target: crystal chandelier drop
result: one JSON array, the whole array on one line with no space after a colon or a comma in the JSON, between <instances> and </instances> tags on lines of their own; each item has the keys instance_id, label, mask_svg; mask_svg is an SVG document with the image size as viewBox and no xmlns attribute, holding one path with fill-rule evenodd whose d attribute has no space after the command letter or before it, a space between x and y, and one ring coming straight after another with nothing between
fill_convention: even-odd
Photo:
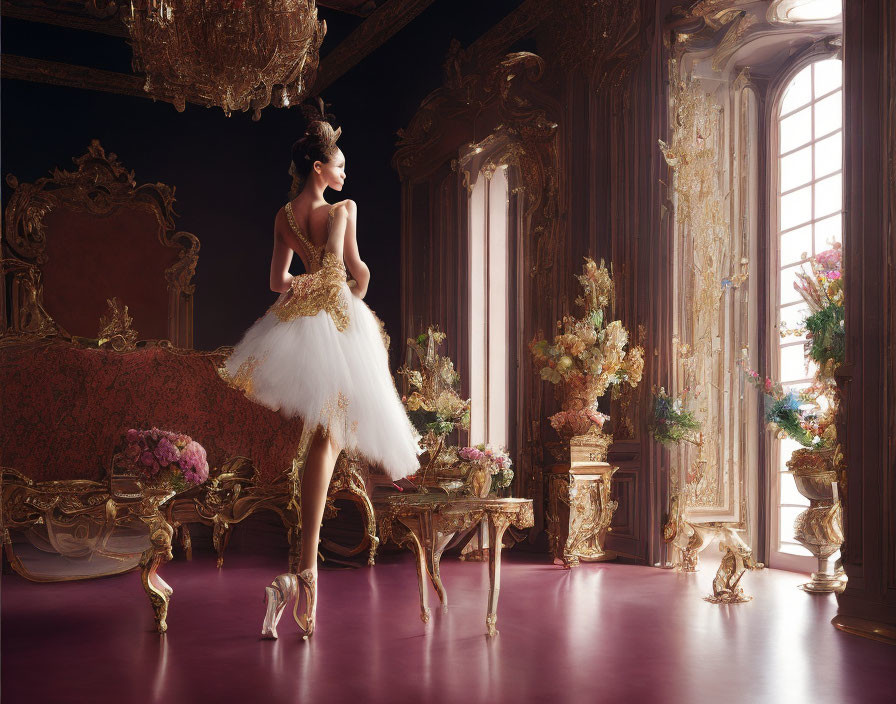
<instances>
[{"instance_id":1,"label":"crystal chandelier drop","mask_svg":"<svg viewBox=\"0 0 896 704\"><path fill-rule=\"evenodd\" d=\"M122 13L133 47L133 69L146 75L144 90L154 98L172 102L178 111L184 111L186 101L222 108L228 117L234 110L253 110L253 120L258 120L262 109L271 104L284 107L301 102L313 85L319 61L319 49L326 32L326 21L318 22L315 0L133 0Z\"/></svg>"}]
</instances>

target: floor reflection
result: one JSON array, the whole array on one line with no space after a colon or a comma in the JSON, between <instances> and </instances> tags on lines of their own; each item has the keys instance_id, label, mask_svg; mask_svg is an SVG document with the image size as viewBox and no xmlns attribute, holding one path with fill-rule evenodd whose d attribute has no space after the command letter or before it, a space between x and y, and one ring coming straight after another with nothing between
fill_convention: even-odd
<instances>
[{"instance_id":1,"label":"floor reflection","mask_svg":"<svg viewBox=\"0 0 896 704\"><path fill-rule=\"evenodd\" d=\"M120 700L194 704L198 701L395 703L549 701L553 703L591 701L596 696L608 701L724 701L728 704L778 700L784 693L812 701L847 701L859 690L868 702L891 700L892 648L841 633L829 624L837 609L833 597L806 594L797 588L804 576L770 570L748 573L743 587L755 600L730 607L707 603L714 569L683 576L668 570L611 563L583 564L569 571L549 564L545 556L505 553L495 638L485 637L488 584L488 565L443 558L441 571L451 605L443 613L433 590L431 623L421 623L415 566L409 555L384 555L376 567L347 570L321 569L317 629L310 641L303 641L289 605L281 620L277 642L259 638L264 612L263 591L282 563L278 556L234 551L223 570L216 569L212 552L165 565L165 578L174 588L165 637L155 632L151 610L136 573L79 583L37 585L12 575L3 577L2 646L4 701L97 702L97 691L120 693Z\"/></svg>"}]
</instances>

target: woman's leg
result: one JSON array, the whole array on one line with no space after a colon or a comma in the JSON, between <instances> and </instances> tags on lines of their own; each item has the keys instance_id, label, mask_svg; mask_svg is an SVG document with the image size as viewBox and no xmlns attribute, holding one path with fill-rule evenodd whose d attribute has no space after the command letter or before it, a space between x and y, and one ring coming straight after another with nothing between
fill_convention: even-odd
<instances>
[{"instance_id":1,"label":"woman's leg","mask_svg":"<svg viewBox=\"0 0 896 704\"><path fill-rule=\"evenodd\" d=\"M318 429L313 437L308 453L302 478L301 489L301 508L302 518L301 535L302 547L299 571L310 569L317 575L317 557L319 536L329 485L340 449Z\"/></svg>"}]
</instances>

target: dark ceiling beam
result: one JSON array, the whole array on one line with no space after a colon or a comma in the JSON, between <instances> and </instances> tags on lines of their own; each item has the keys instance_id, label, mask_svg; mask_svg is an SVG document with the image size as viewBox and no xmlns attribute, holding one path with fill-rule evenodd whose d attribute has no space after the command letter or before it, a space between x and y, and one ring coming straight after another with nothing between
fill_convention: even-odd
<instances>
[{"instance_id":1,"label":"dark ceiling beam","mask_svg":"<svg viewBox=\"0 0 896 704\"><path fill-rule=\"evenodd\" d=\"M0 13L5 17L41 23L104 34L119 37L128 37L127 27L115 16L102 19L93 17L87 14L77 14L55 10L47 6L34 3L28 6L23 6L4 0L0 4Z\"/></svg>"},{"instance_id":2,"label":"dark ceiling beam","mask_svg":"<svg viewBox=\"0 0 896 704\"><path fill-rule=\"evenodd\" d=\"M416 17L431 4L434 0L389 0L377 8L372 14L321 61L315 82L310 94L316 96L376 49L381 46Z\"/></svg>"},{"instance_id":3,"label":"dark ceiling beam","mask_svg":"<svg viewBox=\"0 0 896 704\"><path fill-rule=\"evenodd\" d=\"M488 61L488 59L497 59L504 55L514 43L530 35L550 14L552 4L543 0L527 0L506 16L466 49L469 56L476 56L478 61Z\"/></svg>"},{"instance_id":4,"label":"dark ceiling beam","mask_svg":"<svg viewBox=\"0 0 896 704\"><path fill-rule=\"evenodd\" d=\"M5 0L0 1L0 14L5 17L87 31L119 37L128 37L128 31L117 13L105 18L92 17L86 10L82 13L75 11L76 6L69 5L69 10L42 4L42 0L36 0L25 6ZM376 12L374 0L318 0L317 5L342 13L363 17L368 17Z\"/></svg>"},{"instance_id":5,"label":"dark ceiling beam","mask_svg":"<svg viewBox=\"0 0 896 704\"><path fill-rule=\"evenodd\" d=\"M142 89L146 78L135 74L126 74L88 67L7 54L3 54L0 58L0 78L22 80L87 90L92 90L148 99L154 99Z\"/></svg>"}]
</instances>

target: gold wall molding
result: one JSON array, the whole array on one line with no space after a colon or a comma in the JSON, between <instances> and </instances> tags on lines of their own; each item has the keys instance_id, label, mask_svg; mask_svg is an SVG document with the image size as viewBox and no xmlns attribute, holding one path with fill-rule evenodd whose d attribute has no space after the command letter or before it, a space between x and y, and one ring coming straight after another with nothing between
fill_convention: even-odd
<instances>
[{"instance_id":1,"label":"gold wall molding","mask_svg":"<svg viewBox=\"0 0 896 704\"><path fill-rule=\"evenodd\" d=\"M525 344L539 328L551 327L557 316L557 299L543 295L555 287L556 263L564 242L559 213L559 145L557 117L561 109L542 84L546 66L543 58L528 52L510 53L486 64L478 62L506 40L508 27L491 43L483 38L476 49L464 49L454 41L445 60L443 85L429 94L400 136L393 163L402 180L405 209L402 228L403 274L402 314L406 332L416 334L417 323L437 325L448 332L453 348L450 352L466 380L469 361L469 317L449 313L444 307L444 296L456 298L461 312L468 304L466 218L468 195L480 173L487 179L500 166L507 165L511 218L515 248L510 268L515 271L509 303L512 312L511 353L521 360L510 372L519 400L508 443L516 454L516 495L531 496L540 493L540 437L535 429L541 418L541 385L530 369ZM423 234L415 222L431 222L429 209L452 213L446 222ZM438 273L435 280L425 274L435 253L450 263L451 270ZM416 208L413 193L425 190L432 194L426 210Z\"/></svg>"},{"instance_id":2,"label":"gold wall molding","mask_svg":"<svg viewBox=\"0 0 896 704\"><path fill-rule=\"evenodd\" d=\"M671 143L659 145L673 173L672 190L676 257L673 281L674 299L680 302L674 315L672 349L676 389L689 388L694 412L705 428L718 429L705 435L701 462L689 446L673 452L672 493L680 492L690 520L743 522L742 508L747 486L758 473L758 450L752 446L746 430L759 433L751 410L756 408L754 396L744 391L737 366L742 350L750 348L751 327L744 324L751 319L756 327L755 284L749 277L749 261L756 244L757 194L741 192L742 184L758 166L748 148L759 136L747 134L748 124L734 120L742 109L756 109L755 99L742 90L750 82L744 73L723 84L717 95L709 91L698 78L680 73L684 69L678 61L672 64ZM729 135L738 135L738 127L744 130L743 139L736 138L730 150Z\"/></svg>"}]
</instances>

